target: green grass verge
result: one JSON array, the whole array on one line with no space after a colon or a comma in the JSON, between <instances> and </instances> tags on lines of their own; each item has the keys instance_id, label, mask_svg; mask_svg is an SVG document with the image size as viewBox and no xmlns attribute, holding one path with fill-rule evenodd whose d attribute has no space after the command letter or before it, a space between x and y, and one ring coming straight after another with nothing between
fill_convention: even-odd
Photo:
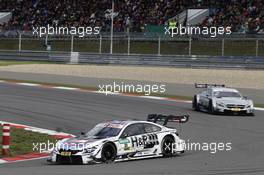
<instances>
[{"instance_id":1,"label":"green grass verge","mask_svg":"<svg viewBox=\"0 0 264 175\"><path fill-rule=\"evenodd\" d=\"M47 143L48 141L51 143L56 143L56 139L46 134L42 134L34 132L23 130L25 129L21 129L11 128L10 137L10 156L13 157L19 155L21 155L34 152L38 152L37 150L33 151L34 145L33 147L33 142L34 144L39 143ZM0 126L0 148L2 148L2 126ZM0 153L0 157L4 157L1 154L3 153Z\"/></svg>"},{"instance_id":2,"label":"green grass verge","mask_svg":"<svg viewBox=\"0 0 264 175\"><path fill-rule=\"evenodd\" d=\"M264 104L255 104L255 107L264 108Z\"/></svg>"},{"instance_id":3,"label":"green grass verge","mask_svg":"<svg viewBox=\"0 0 264 175\"><path fill-rule=\"evenodd\" d=\"M13 60L15 61L11 60L0 60L0 66L4 66L15 65L30 64L47 64L51 62L45 61L17 61Z\"/></svg>"}]
</instances>

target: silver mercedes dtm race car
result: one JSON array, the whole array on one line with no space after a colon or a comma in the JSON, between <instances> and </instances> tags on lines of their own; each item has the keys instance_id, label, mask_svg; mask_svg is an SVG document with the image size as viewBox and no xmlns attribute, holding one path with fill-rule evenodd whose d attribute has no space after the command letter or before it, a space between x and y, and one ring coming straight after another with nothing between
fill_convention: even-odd
<instances>
[{"instance_id":1,"label":"silver mercedes dtm race car","mask_svg":"<svg viewBox=\"0 0 264 175\"><path fill-rule=\"evenodd\" d=\"M138 159L163 156L167 157L184 153L185 149L185 141L178 136L177 130L166 126L168 122L173 122L184 123L188 121L189 117L188 115L179 116L150 114L152 115L148 115L148 121L142 121L131 120L123 121L112 121L98 124L88 132L79 136L62 140L57 143L48 160L48 162L63 164L83 164L104 163L108 163L118 161ZM157 124L157 122L162 122L164 125Z\"/></svg>"},{"instance_id":2,"label":"silver mercedes dtm race car","mask_svg":"<svg viewBox=\"0 0 264 175\"><path fill-rule=\"evenodd\" d=\"M196 89L197 88L205 88L207 89L200 93L195 95L192 102L192 106L194 110L199 111L205 111L213 114L218 113L243 114L254 116L254 108L253 101L242 96L240 92L238 90L230 88L226 88L225 85L205 84L195 84Z\"/></svg>"}]
</instances>

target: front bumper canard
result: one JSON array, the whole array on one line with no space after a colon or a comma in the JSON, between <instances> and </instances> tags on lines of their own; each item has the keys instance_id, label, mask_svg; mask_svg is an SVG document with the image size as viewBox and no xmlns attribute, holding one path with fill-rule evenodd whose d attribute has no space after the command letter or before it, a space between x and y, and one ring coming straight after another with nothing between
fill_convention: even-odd
<instances>
[{"instance_id":1,"label":"front bumper canard","mask_svg":"<svg viewBox=\"0 0 264 175\"><path fill-rule=\"evenodd\" d=\"M89 164L94 163L96 162L92 156L87 154L84 155L80 154L72 155L71 153L67 152L63 152L59 153L52 153L48 159L47 160L48 162L56 164Z\"/></svg>"},{"instance_id":2,"label":"front bumper canard","mask_svg":"<svg viewBox=\"0 0 264 175\"><path fill-rule=\"evenodd\" d=\"M223 113L228 113L232 114L230 113L237 114L250 114L254 113L254 108L242 108L244 109L238 108L229 108L225 107L217 106L215 109L216 112Z\"/></svg>"}]
</instances>

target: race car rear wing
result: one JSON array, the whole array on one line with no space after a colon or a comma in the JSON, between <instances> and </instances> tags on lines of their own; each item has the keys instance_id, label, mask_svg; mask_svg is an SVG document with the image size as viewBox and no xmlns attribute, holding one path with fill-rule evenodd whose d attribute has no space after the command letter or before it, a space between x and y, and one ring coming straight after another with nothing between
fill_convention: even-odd
<instances>
[{"instance_id":1,"label":"race car rear wing","mask_svg":"<svg viewBox=\"0 0 264 175\"><path fill-rule=\"evenodd\" d=\"M178 116L174 115L170 115L156 114L149 114L147 118L147 122L148 121L155 123L159 122L163 122L163 125L166 126L168 122L171 122L184 123L188 122L189 118L189 115L182 115Z\"/></svg>"},{"instance_id":2,"label":"race car rear wing","mask_svg":"<svg viewBox=\"0 0 264 175\"><path fill-rule=\"evenodd\" d=\"M195 88L203 88L216 87L225 87L225 85L223 84L205 84L195 83Z\"/></svg>"}]
</instances>

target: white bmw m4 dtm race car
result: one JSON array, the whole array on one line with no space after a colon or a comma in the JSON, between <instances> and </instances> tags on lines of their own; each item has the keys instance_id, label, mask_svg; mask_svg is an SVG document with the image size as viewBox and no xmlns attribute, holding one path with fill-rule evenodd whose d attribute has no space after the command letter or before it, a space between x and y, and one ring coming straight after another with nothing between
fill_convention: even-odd
<instances>
[{"instance_id":1,"label":"white bmw m4 dtm race car","mask_svg":"<svg viewBox=\"0 0 264 175\"><path fill-rule=\"evenodd\" d=\"M225 85L207 84L195 84L196 89L197 88L205 88L205 90L200 93L195 95L193 99L192 106L194 110L199 111L205 111L213 114L218 113L240 114L244 114L253 116L254 114L254 108L253 101L242 96L240 92L238 90L230 88L226 88Z\"/></svg>"},{"instance_id":2,"label":"white bmw m4 dtm race car","mask_svg":"<svg viewBox=\"0 0 264 175\"><path fill-rule=\"evenodd\" d=\"M185 141L179 138L177 130L166 126L168 122L173 122L184 123L188 121L189 117L188 115L179 116L150 114L147 121L138 121L134 120L120 121L112 121L98 124L88 132L79 136L62 140L57 143L55 148L48 159L48 162L63 164L82 164L107 163L117 161L138 159L163 156L167 157L184 153L185 149ZM155 122L163 122L163 125L158 124Z\"/></svg>"}]
</instances>

